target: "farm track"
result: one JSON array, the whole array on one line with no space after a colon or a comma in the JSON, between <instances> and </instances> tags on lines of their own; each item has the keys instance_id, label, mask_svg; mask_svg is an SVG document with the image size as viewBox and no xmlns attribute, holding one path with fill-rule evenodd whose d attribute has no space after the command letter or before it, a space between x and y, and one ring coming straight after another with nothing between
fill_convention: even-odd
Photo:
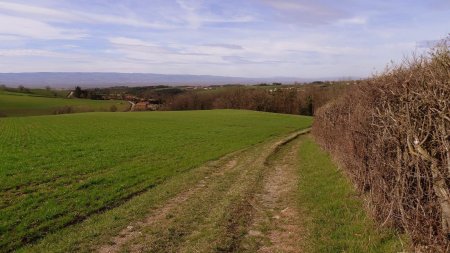
<instances>
[{"instance_id":1,"label":"farm track","mask_svg":"<svg viewBox=\"0 0 450 253\"><path fill-rule=\"evenodd\" d=\"M109 243L98 247L98 252L239 252L298 252L302 230L299 224L299 212L294 198L298 180L297 175L298 136L310 130L304 130L292 134L285 138L263 143L237 153L226 156L218 161L219 166L210 165L210 173L192 187L180 193L151 211L145 219L130 224L117 235L110 239Z\"/></svg>"},{"instance_id":2,"label":"farm track","mask_svg":"<svg viewBox=\"0 0 450 253\"><path fill-rule=\"evenodd\" d=\"M257 194L253 206L255 210L253 221L243 242L243 250L246 252L262 252L266 253L277 252L300 252L305 234L304 228L300 225L302 221L300 215L302 210L299 210L297 196L296 192L298 188L299 179L297 171L299 165L297 160L300 144L299 139L295 139L281 148L268 159L268 165L269 169L264 178L262 191Z\"/></svg>"},{"instance_id":3,"label":"farm track","mask_svg":"<svg viewBox=\"0 0 450 253\"><path fill-rule=\"evenodd\" d=\"M134 108L136 104L134 102L130 101L128 101L128 102L130 106L127 111L134 111Z\"/></svg>"}]
</instances>

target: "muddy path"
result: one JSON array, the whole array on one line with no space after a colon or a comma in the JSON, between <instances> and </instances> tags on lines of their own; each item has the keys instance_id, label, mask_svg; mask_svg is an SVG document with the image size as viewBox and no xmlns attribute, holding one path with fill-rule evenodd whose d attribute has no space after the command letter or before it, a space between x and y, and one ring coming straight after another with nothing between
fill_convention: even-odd
<instances>
[{"instance_id":1,"label":"muddy path","mask_svg":"<svg viewBox=\"0 0 450 253\"><path fill-rule=\"evenodd\" d=\"M130 224L117 235L109 240L108 244L98 246L98 251L103 253L112 252L299 252L301 247L302 229L300 225L300 214L296 204L295 196L298 180L297 176L299 136L309 131L303 130L282 138L276 139L224 157L218 162L219 166L211 166L210 173L198 182L193 182L192 187L180 193L150 212L146 218Z\"/></svg>"}]
</instances>

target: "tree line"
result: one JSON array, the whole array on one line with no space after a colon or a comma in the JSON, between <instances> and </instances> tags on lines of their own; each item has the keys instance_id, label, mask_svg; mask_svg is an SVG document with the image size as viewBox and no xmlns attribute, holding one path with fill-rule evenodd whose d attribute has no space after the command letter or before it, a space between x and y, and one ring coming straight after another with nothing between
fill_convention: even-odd
<instances>
[{"instance_id":1,"label":"tree line","mask_svg":"<svg viewBox=\"0 0 450 253\"><path fill-rule=\"evenodd\" d=\"M331 85L301 85L282 87L279 86L267 88L242 86L240 87L231 87L208 91L190 91L175 95L166 99L163 109L168 110L198 110L221 109L241 109L279 113L309 115L314 115L315 110L323 105L330 100L338 96L347 88L347 85L342 83Z\"/></svg>"}]
</instances>

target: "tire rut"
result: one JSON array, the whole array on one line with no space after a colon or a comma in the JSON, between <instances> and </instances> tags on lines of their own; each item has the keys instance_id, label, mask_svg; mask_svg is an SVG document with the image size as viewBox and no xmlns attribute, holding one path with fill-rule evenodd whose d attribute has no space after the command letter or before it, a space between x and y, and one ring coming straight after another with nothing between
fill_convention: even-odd
<instances>
[{"instance_id":1,"label":"tire rut","mask_svg":"<svg viewBox=\"0 0 450 253\"><path fill-rule=\"evenodd\" d=\"M274 161L278 161L277 154L281 151L300 135L310 131L305 130L291 134L285 138L270 141L224 157L218 161L219 166L211 166L211 173L192 187L180 193L151 212L149 216L143 220L131 224L124 229L107 244L98 247L98 252L105 253L126 251L127 252L239 252L245 249L242 244L252 232L249 228L254 226L260 218L260 208L267 209L267 205L261 204L269 201L265 199L261 202L261 196L256 194L267 187L268 183L267 178L271 178L274 170L277 174L276 178L284 178L292 174L280 173L278 169L272 170ZM276 230L270 235L275 243L277 237ZM284 213L290 214L295 211L286 209ZM278 185L284 181L276 179L275 185ZM273 192L266 196L277 195Z\"/></svg>"},{"instance_id":2,"label":"tire rut","mask_svg":"<svg viewBox=\"0 0 450 253\"><path fill-rule=\"evenodd\" d=\"M265 176L262 191L256 195L255 206L255 212L253 222L250 226L242 247L244 252L301 252L303 242L302 238L305 232L301 225L301 213L297 204L296 195L299 180L297 171L298 167L298 158L299 140L296 139L280 148L278 152L274 154L268 162L267 166L269 167Z\"/></svg>"},{"instance_id":3,"label":"tire rut","mask_svg":"<svg viewBox=\"0 0 450 253\"><path fill-rule=\"evenodd\" d=\"M216 167L211 165L211 169L217 170L212 173L203 180L199 181L196 186L180 193L166 202L160 207L153 211L151 215L144 220L133 223L129 225L124 229L106 245L101 246L98 251L100 253L110 253L119 252L124 245L142 235L141 231L143 228L151 226L155 224L159 221L165 219L167 215L177 207L181 205L188 200L196 193L204 188L207 179L217 176L221 176L225 174L227 170L229 170L236 166L236 156L226 156L217 163L224 163L224 165Z\"/></svg>"}]
</instances>

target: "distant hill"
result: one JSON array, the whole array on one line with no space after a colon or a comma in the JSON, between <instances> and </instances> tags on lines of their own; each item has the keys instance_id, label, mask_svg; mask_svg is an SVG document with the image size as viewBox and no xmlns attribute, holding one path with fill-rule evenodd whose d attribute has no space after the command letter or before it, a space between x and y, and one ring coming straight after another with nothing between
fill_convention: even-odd
<instances>
[{"instance_id":1,"label":"distant hill","mask_svg":"<svg viewBox=\"0 0 450 253\"><path fill-rule=\"evenodd\" d=\"M88 87L132 86L159 85L213 85L236 84L246 84L269 83L275 82L290 83L312 81L307 79L286 77L260 78L229 77L223 76L201 75L174 75L143 73L105 73L93 72L89 73L83 72L38 72L34 73L0 73L0 85L5 85L15 87L21 85L28 87L42 87L49 86L57 88L71 88L75 86Z\"/></svg>"}]
</instances>

